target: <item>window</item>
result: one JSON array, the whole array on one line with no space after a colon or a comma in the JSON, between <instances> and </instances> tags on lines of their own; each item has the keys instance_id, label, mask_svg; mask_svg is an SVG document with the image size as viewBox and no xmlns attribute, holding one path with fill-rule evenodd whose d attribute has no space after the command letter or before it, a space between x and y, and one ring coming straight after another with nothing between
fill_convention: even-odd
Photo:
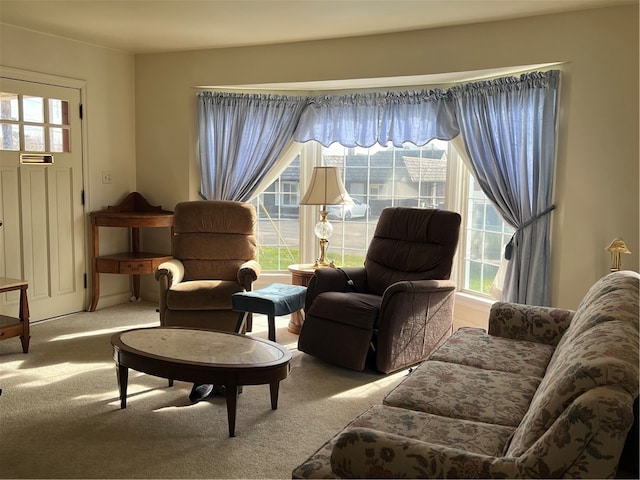
<instances>
[{"instance_id":1,"label":"window","mask_svg":"<svg viewBox=\"0 0 640 480\"><path fill-rule=\"evenodd\" d=\"M57 99L0 92L0 150L11 151L42 152L70 152L70 141L69 102Z\"/></svg>"},{"instance_id":2,"label":"window","mask_svg":"<svg viewBox=\"0 0 640 480\"><path fill-rule=\"evenodd\" d=\"M334 228L327 256L341 266L361 266L382 209L388 206L417 206L431 208L446 208L460 212L463 217L458 255L457 282L460 288L477 295L488 295L490 287L500 264L502 252L513 231L501 218L465 169L455 151L447 142L434 141L421 148L407 143L403 148L374 146L370 148L346 148L335 143L326 149L313 141L305 144L300 155L265 192L256 199L255 204L259 212L258 232L259 260L264 270L286 271L288 265L295 263L313 263L318 252L317 240L313 234L313 225L319 219L317 206L308 210L298 207L297 202L307 185L300 186L300 178L308 178L313 165L313 158L319 158L318 164L339 166L345 186L356 205L328 207L330 220ZM304 219L305 211L312 212L313 218ZM284 197L290 199L296 203L285 204ZM462 169L465 175L453 175Z\"/></svg>"}]
</instances>

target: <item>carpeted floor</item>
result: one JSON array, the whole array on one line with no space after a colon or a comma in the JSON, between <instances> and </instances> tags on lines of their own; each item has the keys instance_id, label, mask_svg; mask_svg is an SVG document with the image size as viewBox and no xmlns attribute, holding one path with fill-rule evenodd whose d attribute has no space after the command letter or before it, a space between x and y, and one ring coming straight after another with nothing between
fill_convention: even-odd
<instances>
[{"instance_id":1,"label":"carpeted floor","mask_svg":"<svg viewBox=\"0 0 640 480\"><path fill-rule=\"evenodd\" d=\"M127 409L120 409L110 337L115 332L130 328L158 325L155 305L143 302L125 304L32 324L31 352L23 355L18 338L0 341L0 478L290 478L292 470L369 405L380 403L385 394L407 374L403 371L387 376L372 371L354 372L330 366L297 351L297 336L287 332L288 317L277 317L277 341L292 351L291 375L281 383L278 410L270 410L269 385L246 386L238 401L236 437L229 439L225 398L215 396L193 406L188 402L189 384L177 381L170 389L166 380L130 370ZM252 335L267 339L266 317L256 316Z\"/></svg>"}]
</instances>

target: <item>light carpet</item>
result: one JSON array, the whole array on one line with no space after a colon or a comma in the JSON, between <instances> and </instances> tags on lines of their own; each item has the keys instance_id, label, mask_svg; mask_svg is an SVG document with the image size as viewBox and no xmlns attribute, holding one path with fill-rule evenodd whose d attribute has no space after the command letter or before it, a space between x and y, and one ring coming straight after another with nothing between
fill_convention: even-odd
<instances>
[{"instance_id":1,"label":"light carpet","mask_svg":"<svg viewBox=\"0 0 640 480\"><path fill-rule=\"evenodd\" d=\"M0 341L0 478L290 478L292 470L370 405L380 403L385 394L402 380L407 371L385 376L373 371L355 372L331 366L297 350L297 336L287 331L289 317L277 317L277 340L292 351L291 375L281 382L278 409L271 411L268 385L246 386L238 401L235 438L229 438L225 398L215 396L192 406L188 399L191 384L177 381L171 388L166 380L130 370L127 408L121 411L110 338L116 332L128 329L159 325L154 304L142 302L126 304L49 320L32 324L30 352L23 355L18 338ZM256 315L252 335L267 339L266 316Z\"/></svg>"}]
</instances>

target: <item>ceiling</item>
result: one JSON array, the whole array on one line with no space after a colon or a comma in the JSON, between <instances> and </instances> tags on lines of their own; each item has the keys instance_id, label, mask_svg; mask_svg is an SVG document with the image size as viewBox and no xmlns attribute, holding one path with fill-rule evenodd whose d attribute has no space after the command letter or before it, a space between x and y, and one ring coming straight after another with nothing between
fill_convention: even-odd
<instances>
[{"instance_id":1,"label":"ceiling","mask_svg":"<svg viewBox=\"0 0 640 480\"><path fill-rule=\"evenodd\" d=\"M7 24L136 54L282 43L396 32L505 19L573 10L634 3L639 0L125 0L0 0L0 23Z\"/></svg>"}]
</instances>

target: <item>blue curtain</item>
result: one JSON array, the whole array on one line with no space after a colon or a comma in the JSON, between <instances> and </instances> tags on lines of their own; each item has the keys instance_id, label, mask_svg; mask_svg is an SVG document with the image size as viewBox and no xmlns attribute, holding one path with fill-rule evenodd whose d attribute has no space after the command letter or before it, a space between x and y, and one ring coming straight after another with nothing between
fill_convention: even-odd
<instances>
[{"instance_id":1,"label":"blue curtain","mask_svg":"<svg viewBox=\"0 0 640 480\"><path fill-rule=\"evenodd\" d=\"M559 76L558 70L544 73L536 73L453 87L449 91L455 101L457 120L471 165L473 174L484 192L505 219L516 231L505 252L508 262L502 300L527 304L550 305L550 248L549 239L550 213L554 208L552 197L555 161L556 123Z\"/></svg>"},{"instance_id":2,"label":"blue curtain","mask_svg":"<svg viewBox=\"0 0 640 480\"><path fill-rule=\"evenodd\" d=\"M443 90L424 90L418 91L371 93L312 97L304 111L294 137L297 142L317 141L326 147L332 143L337 142L346 147L369 147L375 144L386 145L390 142L397 147L408 141L418 145L423 145L434 139L449 140L458 135L459 131L455 122L455 111L452 107L451 98Z\"/></svg>"},{"instance_id":3,"label":"blue curtain","mask_svg":"<svg viewBox=\"0 0 640 480\"><path fill-rule=\"evenodd\" d=\"M199 134L199 146L201 170L201 197L211 200L224 200L247 201L253 196L260 182L274 164L280 155L293 141L293 135L304 107L307 102L307 97L296 97L268 95L198 92Z\"/></svg>"},{"instance_id":4,"label":"blue curtain","mask_svg":"<svg viewBox=\"0 0 640 480\"><path fill-rule=\"evenodd\" d=\"M335 96L293 97L199 92L200 138L200 156L202 167L202 195L206 198L246 201L254 195L260 181L292 141L305 142L313 139L327 147L336 141L347 147L395 144L398 148L407 142L423 145L434 139L451 140L461 133L474 176L484 192L508 223L517 229L505 255L510 259L503 288L503 300L527 304L548 305L550 300L550 262L549 231L555 161L556 124L559 71L548 71L457 86L447 90L440 89L402 92L362 93Z\"/></svg>"}]
</instances>

